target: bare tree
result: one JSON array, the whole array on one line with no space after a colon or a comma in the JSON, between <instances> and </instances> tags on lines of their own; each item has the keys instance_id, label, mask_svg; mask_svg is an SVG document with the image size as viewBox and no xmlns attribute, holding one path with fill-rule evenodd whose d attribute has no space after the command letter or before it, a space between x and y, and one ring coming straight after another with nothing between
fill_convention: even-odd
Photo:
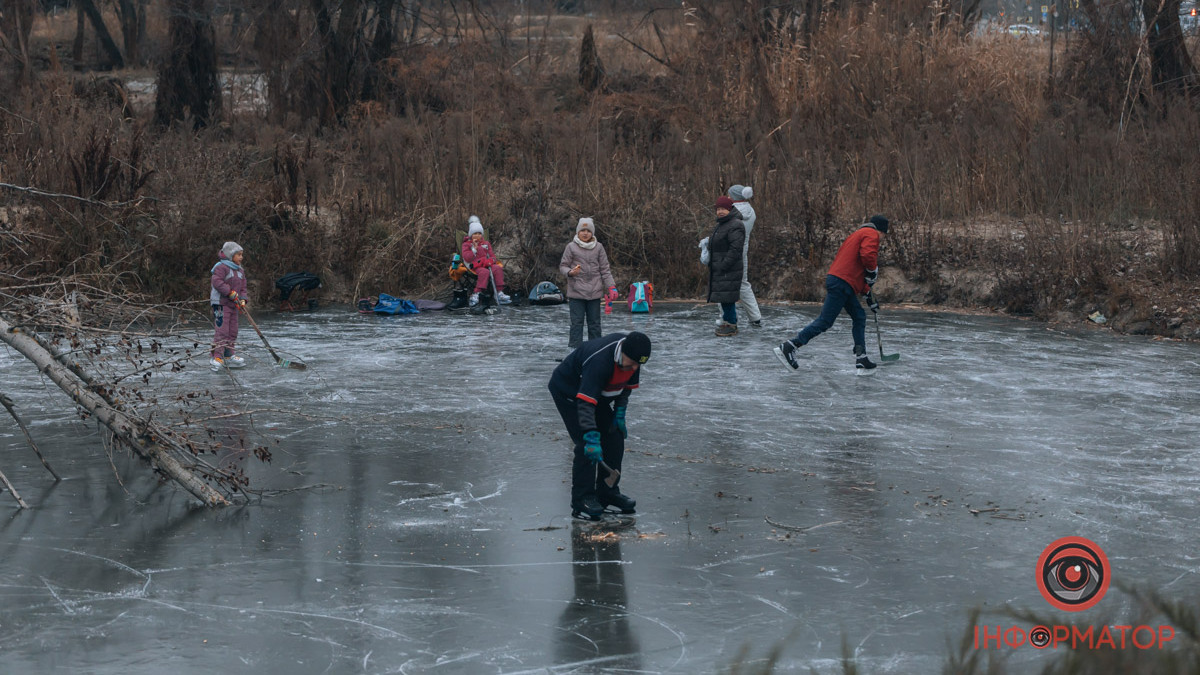
<instances>
[{"instance_id":1,"label":"bare tree","mask_svg":"<svg viewBox=\"0 0 1200 675\"><path fill-rule=\"evenodd\" d=\"M1146 27L1146 37L1150 60L1151 84L1156 91L1173 96L1185 94L1196 86L1196 73L1185 43L1179 17L1181 0L1141 0L1141 8Z\"/></svg>"},{"instance_id":2,"label":"bare tree","mask_svg":"<svg viewBox=\"0 0 1200 675\"><path fill-rule=\"evenodd\" d=\"M121 29L126 60L130 65L140 65L142 61L141 54L141 46L145 24L144 14L145 10L145 4L132 0L117 0L116 6Z\"/></svg>"},{"instance_id":3,"label":"bare tree","mask_svg":"<svg viewBox=\"0 0 1200 675\"><path fill-rule=\"evenodd\" d=\"M209 0L169 0L169 45L157 78L155 121L160 127L190 118L194 128L204 127L216 121L221 112L221 92L219 84L215 34Z\"/></svg>"},{"instance_id":4,"label":"bare tree","mask_svg":"<svg viewBox=\"0 0 1200 675\"><path fill-rule=\"evenodd\" d=\"M95 419L107 433L110 448L123 447L146 460L153 470L182 487L206 506L219 506L243 499L248 482L239 464L218 465L206 459L206 455L218 456L229 447L244 448L266 461L271 457L265 446L246 448L245 438L232 438L205 424L214 414L206 411L205 394L173 390L160 374L181 371L194 360L202 360L208 349L194 338L174 333L168 320L166 330L152 328L153 320L166 318L182 309L140 304L136 295L125 292L117 278L105 272L89 275L7 276L0 290L0 340L30 361L31 372L40 373L55 385L80 409L84 419ZM12 401L5 396L4 405L11 410ZM120 292L104 290L110 285Z\"/></svg>"},{"instance_id":5,"label":"bare tree","mask_svg":"<svg viewBox=\"0 0 1200 675\"><path fill-rule=\"evenodd\" d=\"M0 0L0 49L8 53L17 63L16 75L18 83L27 83L32 74L29 59L29 39L32 27L33 11L33 0Z\"/></svg>"},{"instance_id":6,"label":"bare tree","mask_svg":"<svg viewBox=\"0 0 1200 675\"><path fill-rule=\"evenodd\" d=\"M366 22L365 3L361 0L344 0L334 3L328 3L324 0L311 0L311 9L315 17L317 32L322 47L322 61L320 65L320 89L323 99L319 112L319 118L322 124L340 123L351 103L357 100L365 75L366 50L364 29Z\"/></svg>"},{"instance_id":7,"label":"bare tree","mask_svg":"<svg viewBox=\"0 0 1200 675\"><path fill-rule=\"evenodd\" d=\"M111 66L115 68L124 68L125 60L107 28L99 9L93 0L76 0L80 13L84 15L92 25L102 48L109 59ZM82 39L77 36L77 40Z\"/></svg>"},{"instance_id":8,"label":"bare tree","mask_svg":"<svg viewBox=\"0 0 1200 675\"><path fill-rule=\"evenodd\" d=\"M254 47L266 76L272 118L279 119L291 112L305 118L316 117L322 125L341 125L352 106L363 100L380 100L388 95L386 62L395 57L395 46L402 39L411 40L421 15L421 3L391 0L304 0L259 0ZM408 29L408 39L401 29L401 20Z\"/></svg>"}]
</instances>

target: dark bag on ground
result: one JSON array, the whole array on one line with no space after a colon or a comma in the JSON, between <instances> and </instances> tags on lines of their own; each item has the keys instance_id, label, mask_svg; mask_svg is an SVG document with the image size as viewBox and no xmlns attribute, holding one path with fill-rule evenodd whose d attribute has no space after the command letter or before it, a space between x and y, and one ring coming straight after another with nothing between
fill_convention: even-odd
<instances>
[{"instance_id":1,"label":"dark bag on ground","mask_svg":"<svg viewBox=\"0 0 1200 675\"><path fill-rule=\"evenodd\" d=\"M549 281L543 281L535 286L529 293L529 302L533 305L554 305L564 303L566 300L564 295L560 289L553 283Z\"/></svg>"},{"instance_id":2,"label":"dark bag on ground","mask_svg":"<svg viewBox=\"0 0 1200 675\"><path fill-rule=\"evenodd\" d=\"M306 305L308 309L316 309L317 299L308 297L310 292L321 287L321 281L316 275L306 272L289 273L275 281L275 286L280 292L280 310L285 311L291 311L302 305ZM291 295L296 291L301 291L300 296L293 304Z\"/></svg>"}]
</instances>

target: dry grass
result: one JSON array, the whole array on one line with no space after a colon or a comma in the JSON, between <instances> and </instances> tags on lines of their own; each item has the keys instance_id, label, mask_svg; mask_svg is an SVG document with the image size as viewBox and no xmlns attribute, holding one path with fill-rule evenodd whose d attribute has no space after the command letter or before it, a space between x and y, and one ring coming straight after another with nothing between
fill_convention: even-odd
<instances>
[{"instance_id":1,"label":"dry grass","mask_svg":"<svg viewBox=\"0 0 1200 675\"><path fill-rule=\"evenodd\" d=\"M732 182L755 186L759 224L751 243L752 280L766 299L819 299L824 271L842 236L870 213L884 211L898 222L885 250L886 300L985 305L1050 319L1108 307L1161 333L1188 334L1196 328L1190 310L1180 326L1146 308L1194 286L1200 243L1196 181L1200 120L1187 104L1123 106L1125 80L1116 77L1133 57L1088 58L1095 45L1079 38L1058 48L1053 86L1048 76L1048 44L996 36L969 38L900 21L894 11L870 10L832 19L806 44L761 35L736 17L671 11L602 17L497 15L491 24L462 21L454 42L436 43L434 27L383 65L379 95L352 107L343 126L318 128L301 89L275 97L271 114L234 113L223 127L195 134L141 132L148 110L126 120L99 101L79 100L58 76L43 76L40 97L9 96L0 156L6 181L75 193L70 163L86 156L86 137L111 138L114 161L126 174L136 145L140 170L153 171L139 193L158 198L116 216L81 210L67 226L53 208L45 212L46 233L82 228L56 257L60 265L93 242L104 239L149 288L175 298L196 294L216 247L227 238L247 245L260 283L297 269L319 273L342 300L367 292L433 293L446 281L444 268L471 213L480 215L508 264L516 288L557 276L554 267L578 216L593 216L623 284L651 279L660 296L701 296L707 275L696 261L695 242L712 227L711 203ZM588 95L576 83L579 36L591 21L607 74L604 90ZM301 25L301 41L277 63L303 88L314 39ZM1120 243L1129 224L1148 225L1162 236L1149 257ZM247 40L226 24L218 40L233 63L249 55ZM1022 238L986 236L975 223L1012 223ZM61 20L35 27L43 41L74 34Z\"/></svg>"}]
</instances>

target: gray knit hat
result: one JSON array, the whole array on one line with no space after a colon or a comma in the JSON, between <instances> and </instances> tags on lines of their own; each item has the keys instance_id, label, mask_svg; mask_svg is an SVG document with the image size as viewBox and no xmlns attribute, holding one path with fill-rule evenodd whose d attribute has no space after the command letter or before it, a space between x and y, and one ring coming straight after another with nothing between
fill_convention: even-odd
<instances>
[{"instance_id":1,"label":"gray knit hat","mask_svg":"<svg viewBox=\"0 0 1200 675\"><path fill-rule=\"evenodd\" d=\"M751 199L754 193L752 187L739 185L733 185L727 192L729 197L736 201L747 201Z\"/></svg>"},{"instance_id":2,"label":"gray knit hat","mask_svg":"<svg viewBox=\"0 0 1200 675\"><path fill-rule=\"evenodd\" d=\"M482 235L485 232L478 216L473 215L469 217L468 232L468 236L475 234L477 232Z\"/></svg>"},{"instance_id":3,"label":"gray knit hat","mask_svg":"<svg viewBox=\"0 0 1200 675\"><path fill-rule=\"evenodd\" d=\"M576 234L580 233L582 230L586 229L592 232L593 236L595 235L595 226L592 218L583 217L579 219L576 229Z\"/></svg>"},{"instance_id":4,"label":"gray knit hat","mask_svg":"<svg viewBox=\"0 0 1200 675\"><path fill-rule=\"evenodd\" d=\"M243 247L235 242L230 241L224 243L221 250L225 258L231 260L236 253L243 251Z\"/></svg>"}]
</instances>

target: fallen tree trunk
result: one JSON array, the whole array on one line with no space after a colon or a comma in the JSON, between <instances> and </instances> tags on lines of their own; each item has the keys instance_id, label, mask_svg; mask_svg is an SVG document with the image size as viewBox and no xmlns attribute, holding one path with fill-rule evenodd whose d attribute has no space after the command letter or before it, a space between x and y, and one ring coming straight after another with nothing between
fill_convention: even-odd
<instances>
[{"instance_id":1,"label":"fallen tree trunk","mask_svg":"<svg viewBox=\"0 0 1200 675\"><path fill-rule=\"evenodd\" d=\"M207 506L229 505L229 501L171 455L170 450L159 442L140 420L114 408L68 368L61 363L30 334L0 318L0 339L31 361L52 381L78 404L87 410L111 431L118 441L128 446L149 462L154 469L176 482Z\"/></svg>"}]
</instances>

